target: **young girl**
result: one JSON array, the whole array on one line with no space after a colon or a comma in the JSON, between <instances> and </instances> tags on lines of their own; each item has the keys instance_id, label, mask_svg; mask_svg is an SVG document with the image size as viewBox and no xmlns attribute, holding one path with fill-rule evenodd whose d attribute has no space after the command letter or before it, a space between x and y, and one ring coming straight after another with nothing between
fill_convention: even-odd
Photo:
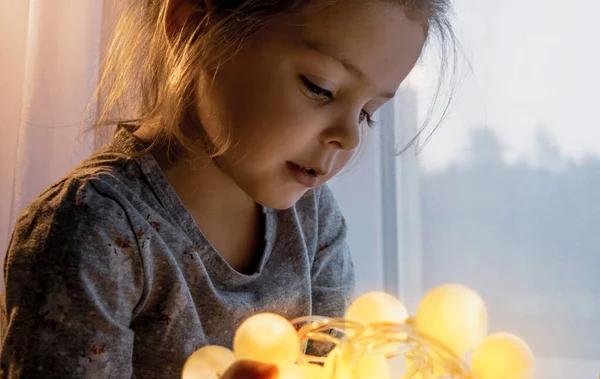
<instances>
[{"instance_id":1,"label":"young girl","mask_svg":"<svg viewBox=\"0 0 600 379\"><path fill-rule=\"evenodd\" d=\"M17 221L5 263L6 291L1 300L1 378L178 378L187 356L208 343L231 347L235 329L246 317L258 312L275 312L289 319L304 315L343 316L354 286L353 265L345 240L346 224L326 183L343 168L356 151L374 112L390 99L419 58L426 39L435 31L444 32L448 0L136 0L127 8L110 47L100 93L106 92L105 114L115 111L121 103L138 112L135 118L120 117L113 141L36 199ZM252 363L235 367L227 376L247 378L253 369L267 377L272 370Z\"/></svg>"}]
</instances>

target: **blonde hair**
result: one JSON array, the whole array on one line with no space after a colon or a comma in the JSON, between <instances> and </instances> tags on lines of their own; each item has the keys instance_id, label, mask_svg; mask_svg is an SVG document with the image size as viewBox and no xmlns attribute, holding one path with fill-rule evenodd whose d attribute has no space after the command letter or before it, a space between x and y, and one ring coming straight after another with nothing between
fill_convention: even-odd
<instances>
[{"instance_id":1,"label":"blonde hair","mask_svg":"<svg viewBox=\"0 0 600 379\"><path fill-rule=\"evenodd\" d=\"M242 47L247 38L276 17L300 11L310 7L328 6L342 0L219 0L213 1L183 0L192 6L191 15L180 25L167 24L170 0L128 0L108 46L100 82L93 100L101 106L94 127L121 124L147 125L158 129L159 133L153 144L174 144L192 153L200 149L211 156L218 156L226 150L230 143L227 135L219 136L218 140L209 142L202 133L202 128L182 129L183 125L200 125L194 107L194 93L199 67L213 73ZM447 41L454 38L448 16L451 0L378 0L402 6L409 18L422 21L429 38L433 33L440 37L444 50Z\"/></svg>"}]
</instances>

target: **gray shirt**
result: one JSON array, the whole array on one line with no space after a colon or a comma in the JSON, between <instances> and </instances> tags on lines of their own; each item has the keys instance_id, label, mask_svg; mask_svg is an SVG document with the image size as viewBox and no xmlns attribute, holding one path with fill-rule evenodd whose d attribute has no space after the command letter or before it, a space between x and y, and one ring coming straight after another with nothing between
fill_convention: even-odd
<instances>
[{"instance_id":1,"label":"gray shirt","mask_svg":"<svg viewBox=\"0 0 600 379\"><path fill-rule=\"evenodd\" d=\"M329 188L325 186L309 191L291 208L283 211L265 208L265 248L256 272L250 275L237 272L220 255L202 233L168 182L151 153L133 154L142 148L137 139L127 130L120 128L111 144L94 155L33 202L17 221L5 262L6 292L0 296L0 378L179 378L185 359L197 349L208 344L231 347L235 330L244 319L257 312L275 312L289 319L305 315L342 316L351 299L354 283L353 265L345 239L346 225Z\"/></svg>"}]
</instances>

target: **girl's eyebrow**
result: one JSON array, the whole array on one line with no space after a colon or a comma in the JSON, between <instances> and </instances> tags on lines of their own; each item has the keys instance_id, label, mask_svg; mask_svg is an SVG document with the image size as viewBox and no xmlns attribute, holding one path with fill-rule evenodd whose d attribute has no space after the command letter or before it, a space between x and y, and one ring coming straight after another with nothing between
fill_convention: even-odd
<instances>
[{"instance_id":1,"label":"girl's eyebrow","mask_svg":"<svg viewBox=\"0 0 600 379\"><path fill-rule=\"evenodd\" d=\"M342 64L342 65L346 70L359 79L365 80L367 77L365 73L336 50L339 50L333 45L314 40L302 39L302 45L320 53L326 55L331 58ZM395 97L396 93L395 91L393 92L384 92L378 95L380 97L390 99Z\"/></svg>"}]
</instances>

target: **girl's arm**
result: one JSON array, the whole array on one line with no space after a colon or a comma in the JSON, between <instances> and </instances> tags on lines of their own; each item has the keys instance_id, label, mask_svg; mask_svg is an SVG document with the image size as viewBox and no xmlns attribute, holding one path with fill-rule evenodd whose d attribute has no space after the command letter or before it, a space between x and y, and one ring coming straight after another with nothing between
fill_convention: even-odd
<instances>
[{"instance_id":1,"label":"girl's arm","mask_svg":"<svg viewBox=\"0 0 600 379\"><path fill-rule=\"evenodd\" d=\"M8 251L5 266L6 292L0 299L1 323L0 378L94 378L132 377L132 356L134 337L129 325L142 294L143 278L136 240L123 208L108 196L98 192L90 182L81 183L72 179L52 189L35 202L18 220Z\"/></svg>"},{"instance_id":2,"label":"girl's arm","mask_svg":"<svg viewBox=\"0 0 600 379\"><path fill-rule=\"evenodd\" d=\"M354 295L354 288L355 284L354 269L349 247L346 241L347 226L331 190L324 184L320 191L318 206L318 246L312 268L312 287L313 315L342 318Z\"/></svg>"}]
</instances>

